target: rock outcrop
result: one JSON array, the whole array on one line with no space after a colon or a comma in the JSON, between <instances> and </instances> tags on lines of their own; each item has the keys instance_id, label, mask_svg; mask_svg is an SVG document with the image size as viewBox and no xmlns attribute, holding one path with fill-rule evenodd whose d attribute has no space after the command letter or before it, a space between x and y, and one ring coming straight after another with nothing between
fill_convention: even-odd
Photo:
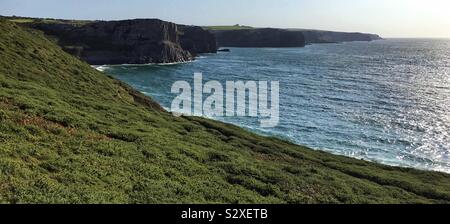
<instances>
[{"instance_id":1,"label":"rock outcrop","mask_svg":"<svg viewBox=\"0 0 450 224\"><path fill-rule=\"evenodd\" d=\"M338 32L326 31L293 29L286 29L256 28L254 29L228 30L211 30L216 36L219 46L224 47L302 47L306 44L323 43L334 43L350 41L369 41L381 39L378 35L372 34Z\"/></svg>"},{"instance_id":2,"label":"rock outcrop","mask_svg":"<svg viewBox=\"0 0 450 224\"><path fill-rule=\"evenodd\" d=\"M301 32L292 31L281 29L263 28L265 29L250 29L234 30L230 30L210 31L215 34L218 42L218 45L224 47L301 47L305 46L305 39L303 33Z\"/></svg>"},{"instance_id":3,"label":"rock outcrop","mask_svg":"<svg viewBox=\"0 0 450 224\"><path fill-rule=\"evenodd\" d=\"M66 51L93 65L114 64L136 64L181 62L193 60L200 53L216 53L219 46L224 47L302 47L307 44L320 43L331 43L349 41L368 41L382 39L377 35L371 34L292 29L254 28L231 30L214 30L206 31L202 27L181 25L156 19L141 19L117 21L81 21L55 20L51 22L37 19L28 26L44 31L48 35L55 36L60 46Z\"/></svg>"},{"instance_id":4,"label":"rock outcrop","mask_svg":"<svg viewBox=\"0 0 450 224\"><path fill-rule=\"evenodd\" d=\"M214 37L208 32L199 27L189 27L180 26L176 24L156 19L138 19L134 20L112 21L96 21L81 25L65 23L34 23L32 26L43 31L49 35L55 36L58 40L59 45L68 52L91 64L97 65L110 64L133 64L164 63L181 62L193 60L195 55L199 53L215 52L215 39L211 40ZM179 28L183 27L183 31Z\"/></svg>"},{"instance_id":5,"label":"rock outcrop","mask_svg":"<svg viewBox=\"0 0 450 224\"><path fill-rule=\"evenodd\" d=\"M308 30L304 30L302 31L305 37L305 40L307 44L321 43L337 43L341 42L360 41L370 41L382 39L381 37L375 34L370 34L353 32L338 32L328 31Z\"/></svg>"},{"instance_id":6,"label":"rock outcrop","mask_svg":"<svg viewBox=\"0 0 450 224\"><path fill-rule=\"evenodd\" d=\"M214 35L200 27L196 26L187 26L179 25L179 29L181 30L180 40L182 48L189 51L194 57L201 53L216 53L218 48L216 39Z\"/></svg>"}]
</instances>

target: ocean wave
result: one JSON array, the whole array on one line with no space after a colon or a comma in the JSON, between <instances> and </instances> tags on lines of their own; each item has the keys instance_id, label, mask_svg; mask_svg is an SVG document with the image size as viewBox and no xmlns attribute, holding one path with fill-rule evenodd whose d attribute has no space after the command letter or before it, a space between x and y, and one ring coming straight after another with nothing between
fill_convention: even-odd
<instances>
[{"instance_id":1,"label":"ocean wave","mask_svg":"<svg viewBox=\"0 0 450 224\"><path fill-rule=\"evenodd\" d=\"M101 72L104 72L107 68L108 70L108 66L104 65L99 66L97 65L93 65L90 67L92 67L97 70Z\"/></svg>"},{"instance_id":2,"label":"ocean wave","mask_svg":"<svg viewBox=\"0 0 450 224\"><path fill-rule=\"evenodd\" d=\"M97 69L97 70L101 69L105 69L115 67L137 67L156 66L163 66L174 65L192 63L196 61L194 60L190 60L192 61L175 62L165 63L155 63L137 64L126 64L108 65L102 65L100 66L96 65L91 66Z\"/></svg>"}]
</instances>

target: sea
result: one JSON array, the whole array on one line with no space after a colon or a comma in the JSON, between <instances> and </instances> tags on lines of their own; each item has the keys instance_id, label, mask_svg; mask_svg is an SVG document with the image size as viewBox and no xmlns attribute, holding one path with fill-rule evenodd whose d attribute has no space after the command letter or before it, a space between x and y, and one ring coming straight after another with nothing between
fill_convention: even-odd
<instances>
[{"instance_id":1,"label":"sea","mask_svg":"<svg viewBox=\"0 0 450 224\"><path fill-rule=\"evenodd\" d=\"M231 52L222 52L202 55L192 62L176 64L128 65L102 66L98 68L130 85L159 102L162 106L170 110L171 104L177 94L171 93L171 87L177 81L186 81L192 84L194 72L202 73L204 81L217 80L225 86L225 81L279 81L279 125L272 128L260 128L260 119L253 117L212 117L218 120L237 125L259 134L278 137L314 149L394 166L409 167L450 173L450 39L385 39L369 42L352 42L309 45L303 48L230 48Z\"/></svg>"}]
</instances>

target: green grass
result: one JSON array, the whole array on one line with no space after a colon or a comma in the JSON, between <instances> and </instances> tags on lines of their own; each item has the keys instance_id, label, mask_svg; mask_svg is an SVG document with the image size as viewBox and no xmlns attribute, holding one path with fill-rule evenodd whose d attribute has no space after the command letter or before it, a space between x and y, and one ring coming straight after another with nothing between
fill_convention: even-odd
<instances>
[{"instance_id":1,"label":"green grass","mask_svg":"<svg viewBox=\"0 0 450 224\"><path fill-rule=\"evenodd\" d=\"M11 22L18 23L31 23L35 21L34 19L22 18L19 18L15 19L10 19Z\"/></svg>"},{"instance_id":2,"label":"green grass","mask_svg":"<svg viewBox=\"0 0 450 224\"><path fill-rule=\"evenodd\" d=\"M13 16L10 16L6 17L0 17L0 18L8 20L8 21L20 24L68 24L76 26L82 26L92 22L94 21L89 20L65 20L61 19L45 18L37 18L23 17Z\"/></svg>"},{"instance_id":3,"label":"green grass","mask_svg":"<svg viewBox=\"0 0 450 224\"><path fill-rule=\"evenodd\" d=\"M235 30L250 29L254 29L253 27L247 26L236 25L232 26L204 26L203 28L207 30L214 30L218 31L227 30Z\"/></svg>"},{"instance_id":4,"label":"green grass","mask_svg":"<svg viewBox=\"0 0 450 224\"><path fill-rule=\"evenodd\" d=\"M446 174L390 167L316 151L274 138L262 137L234 126L202 118L188 117L177 118L162 110L156 103L122 83L92 68L87 64L69 55L38 31L25 29L4 19L0 22L0 203L446 203L450 202L450 176Z\"/></svg>"}]
</instances>

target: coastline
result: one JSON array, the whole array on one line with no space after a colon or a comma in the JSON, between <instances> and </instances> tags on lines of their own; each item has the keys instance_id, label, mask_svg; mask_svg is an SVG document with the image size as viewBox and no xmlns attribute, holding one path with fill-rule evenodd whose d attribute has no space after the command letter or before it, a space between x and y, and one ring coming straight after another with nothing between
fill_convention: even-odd
<instances>
[{"instance_id":1,"label":"coastline","mask_svg":"<svg viewBox=\"0 0 450 224\"><path fill-rule=\"evenodd\" d=\"M195 62L195 58L194 60L188 61L179 62L163 63L157 63L139 64L121 64L103 65L91 65L91 67L97 70L102 72L109 67L136 67L143 66L141 67L150 66L166 66L182 64L190 63Z\"/></svg>"},{"instance_id":2,"label":"coastline","mask_svg":"<svg viewBox=\"0 0 450 224\"><path fill-rule=\"evenodd\" d=\"M237 120L229 119L224 119L221 117L212 119L233 124L242 127L255 133L261 134L265 136L275 136L294 143L312 148L316 150L329 152L336 155L340 155L358 159L362 159L390 166L405 168L413 168L428 171L435 171L448 173L448 167L444 161L438 160L433 160L432 157L426 157L426 155L418 154L408 154L408 151L395 154L396 151L388 147L378 147L389 152L394 152L381 155L369 154L361 154L364 153L363 149L369 152L369 149L359 146L357 150L351 150L357 148L355 145L354 148L343 148L346 146L340 146L335 148L324 144L321 142L315 141L319 143L307 144L312 142L310 141L303 141L298 137L302 134L294 135L292 133L284 135L277 130L263 130L248 122L242 122L242 119ZM206 74L213 74L214 69L210 70L206 69L209 60L206 60L198 66L193 65L183 66L177 69L189 69L186 71L200 71L197 68L205 69ZM131 75L130 80L137 80L140 77L145 77L145 69L140 71L140 76L133 76L133 71L122 71ZM155 96L158 100L164 99L161 102L165 105L171 105L165 100L167 96L160 98L158 97L165 94L158 91ZM143 87L148 87L149 90L142 89L146 95L150 96L149 91L153 93L151 89L152 85L159 85L159 83L154 83L151 85L143 85ZM181 79L185 79L189 76L190 72L183 72L179 71ZM364 46L367 44L357 42L353 44L348 42L344 45L354 45L353 49L357 46ZM164 81L160 77L165 77L164 72L157 72L159 73L157 80ZM383 142L382 136L369 136L366 138L379 138ZM232 55L224 55L219 61L230 57ZM172 83L163 82L165 87L170 86ZM343 47L338 44L331 44L340 49ZM211 65L221 67L226 66L225 64ZM400 156L405 156L408 158L396 158L397 155ZM399 147L398 144L392 143L393 147ZM366 145L373 144L368 139ZM311 45L316 46L323 50L324 48L318 45ZM357 138L348 138L350 139L364 141ZM141 90L141 84L135 87ZM294 50L288 48L286 51L291 52ZM217 74L220 76L225 77L226 74ZM420 143L411 142L411 144L416 145ZM395 142L395 140L387 139L391 142ZM378 46L380 42L373 44ZM238 53L237 48L234 52ZM166 69L157 69L163 71ZM238 76L237 80L242 77ZM298 51L302 51L300 47ZM215 58L215 56L211 56L211 58ZM147 74L151 76L151 72ZM344 132L340 134L348 134ZM217 76L210 76L216 78ZM134 83L130 81L129 84ZM249 55L247 52L245 55Z\"/></svg>"},{"instance_id":3,"label":"coastline","mask_svg":"<svg viewBox=\"0 0 450 224\"><path fill-rule=\"evenodd\" d=\"M8 187L0 188L1 203L217 203L270 204L332 203L450 203L450 175L441 173L391 167L318 151L275 138L260 136L233 125L196 117L176 117L155 107L155 102L127 85L109 77L63 51L54 43L41 34L23 29L14 24L0 20L0 44L4 50L0 54L4 60L0 61L1 134L5 141L1 151L0 163L7 173L0 173L0 181Z\"/></svg>"}]
</instances>

